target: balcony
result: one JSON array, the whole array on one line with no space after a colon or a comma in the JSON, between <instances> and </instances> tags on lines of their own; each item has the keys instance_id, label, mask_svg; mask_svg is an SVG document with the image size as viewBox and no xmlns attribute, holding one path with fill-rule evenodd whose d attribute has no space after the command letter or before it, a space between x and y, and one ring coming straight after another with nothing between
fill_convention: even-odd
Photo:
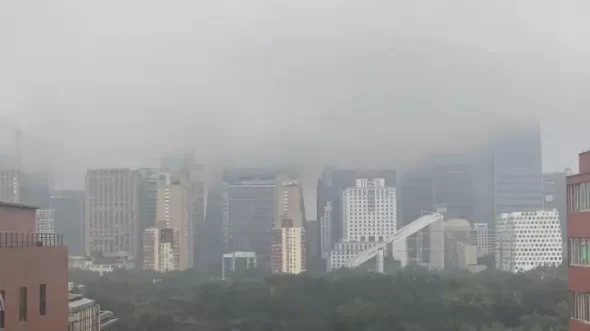
<instances>
[{"instance_id":1,"label":"balcony","mask_svg":"<svg viewBox=\"0 0 590 331\"><path fill-rule=\"evenodd\" d=\"M6 232L0 232L0 249L9 248L41 247L50 247L63 246L63 234L49 233L28 233Z\"/></svg>"}]
</instances>

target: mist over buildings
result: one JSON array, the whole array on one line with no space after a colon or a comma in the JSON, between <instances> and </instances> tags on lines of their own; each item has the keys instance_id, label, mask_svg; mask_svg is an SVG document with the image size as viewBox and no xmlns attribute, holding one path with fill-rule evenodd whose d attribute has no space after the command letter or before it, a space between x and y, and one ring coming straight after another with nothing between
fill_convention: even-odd
<instances>
[{"instance_id":1,"label":"mist over buildings","mask_svg":"<svg viewBox=\"0 0 590 331\"><path fill-rule=\"evenodd\" d=\"M584 145L578 142L585 139L569 127L580 129L589 116L587 97L580 92L590 70L585 60L589 50L582 37L588 29L582 14L589 5L581 1L568 2L536 1L478 3L471 1L378 1L348 2L307 0L285 3L263 0L241 2L219 1L105 1L89 3L72 0L51 1L2 1L0 11L0 133L9 138L14 127L23 129L27 166L51 170L59 186L80 188L86 168L156 166L161 152L192 149L202 161L230 165L292 165L304 172L315 172L326 163L362 167L398 167L417 163L431 152L454 152L481 144L496 135L540 119L544 127L544 161L548 169L564 168Z\"/></svg>"}]
</instances>

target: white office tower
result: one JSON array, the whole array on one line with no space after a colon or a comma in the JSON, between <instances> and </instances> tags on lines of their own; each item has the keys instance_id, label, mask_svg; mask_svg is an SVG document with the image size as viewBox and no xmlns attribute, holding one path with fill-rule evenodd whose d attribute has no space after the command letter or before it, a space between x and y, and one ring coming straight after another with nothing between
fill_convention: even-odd
<instances>
[{"instance_id":1,"label":"white office tower","mask_svg":"<svg viewBox=\"0 0 590 331\"><path fill-rule=\"evenodd\" d=\"M141 250L139 238L140 234L138 226L137 176L131 169L99 169L87 171L85 183L85 255L89 256L95 253L99 253L106 257L117 257L133 259L137 257L137 252Z\"/></svg>"},{"instance_id":2,"label":"white office tower","mask_svg":"<svg viewBox=\"0 0 590 331\"><path fill-rule=\"evenodd\" d=\"M504 213L499 216L496 226L496 268L504 271L515 272L528 271L543 266L559 266L562 261L562 238L558 213L555 209L551 211L521 212Z\"/></svg>"},{"instance_id":3,"label":"white office tower","mask_svg":"<svg viewBox=\"0 0 590 331\"><path fill-rule=\"evenodd\" d=\"M174 243L174 230L170 228L162 228L150 227L145 230L143 236L143 250L144 262L143 269L161 272L175 271L179 269L179 256Z\"/></svg>"},{"instance_id":4,"label":"white office tower","mask_svg":"<svg viewBox=\"0 0 590 331\"><path fill-rule=\"evenodd\" d=\"M348 188L342 192L342 218L343 222L342 229L342 238L330 252L328 271L340 268L350 259L362 251L377 245L396 232L396 187L386 187L384 178L374 179L356 179L356 187Z\"/></svg>"}]
</instances>

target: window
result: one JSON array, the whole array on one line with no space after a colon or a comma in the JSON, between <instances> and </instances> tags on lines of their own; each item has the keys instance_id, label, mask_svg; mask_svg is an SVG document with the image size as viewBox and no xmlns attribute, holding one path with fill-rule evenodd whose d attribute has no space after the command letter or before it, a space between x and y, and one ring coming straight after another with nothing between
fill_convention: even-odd
<instances>
[{"instance_id":1,"label":"window","mask_svg":"<svg viewBox=\"0 0 590 331\"><path fill-rule=\"evenodd\" d=\"M20 287L20 299L19 318L20 322L23 322L27 320L27 288L25 287Z\"/></svg>"},{"instance_id":2,"label":"window","mask_svg":"<svg viewBox=\"0 0 590 331\"><path fill-rule=\"evenodd\" d=\"M46 284L41 284L39 288L40 293L39 304L39 312L40 316L45 316L46 314Z\"/></svg>"},{"instance_id":3,"label":"window","mask_svg":"<svg viewBox=\"0 0 590 331\"><path fill-rule=\"evenodd\" d=\"M585 322L590 322L590 294L586 293L573 292L569 292L570 317L572 319L573 319Z\"/></svg>"},{"instance_id":4,"label":"window","mask_svg":"<svg viewBox=\"0 0 590 331\"><path fill-rule=\"evenodd\" d=\"M568 241L568 261L570 265L579 266L590 266L590 238L570 238Z\"/></svg>"},{"instance_id":5,"label":"window","mask_svg":"<svg viewBox=\"0 0 590 331\"><path fill-rule=\"evenodd\" d=\"M590 183L582 183L580 184L574 184L568 186L568 210L571 212L590 211Z\"/></svg>"},{"instance_id":6,"label":"window","mask_svg":"<svg viewBox=\"0 0 590 331\"><path fill-rule=\"evenodd\" d=\"M0 330L4 329L5 327L5 313L6 307L5 303L6 298L5 291L0 291Z\"/></svg>"}]
</instances>

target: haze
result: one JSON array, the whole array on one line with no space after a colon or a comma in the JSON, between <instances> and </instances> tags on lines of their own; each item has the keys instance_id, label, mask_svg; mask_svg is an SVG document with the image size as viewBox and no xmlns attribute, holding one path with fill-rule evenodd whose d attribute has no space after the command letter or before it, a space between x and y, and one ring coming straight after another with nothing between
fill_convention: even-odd
<instances>
[{"instance_id":1,"label":"haze","mask_svg":"<svg viewBox=\"0 0 590 331\"><path fill-rule=\"evenodd\" d=\"M9 128L23 127L29 166L53 170L60 187L81 187L86 168L155 166L160 152L192 148L203 161L227 164L292 164L311 172L328 163L355 166L398 166L417 161L431 151L453 151L481 143L495 133L514 129L524 122L542 120L545 170L563 170L567 165L576 169L575 154L588 146L589 99L582 92L590 74L587 14L590 5L583 1L390 1L298 1L282 2L266 0L236 1L149 1L7 0L0 2L0 130L8 138Z\"/></svg>"}]
</instances>

